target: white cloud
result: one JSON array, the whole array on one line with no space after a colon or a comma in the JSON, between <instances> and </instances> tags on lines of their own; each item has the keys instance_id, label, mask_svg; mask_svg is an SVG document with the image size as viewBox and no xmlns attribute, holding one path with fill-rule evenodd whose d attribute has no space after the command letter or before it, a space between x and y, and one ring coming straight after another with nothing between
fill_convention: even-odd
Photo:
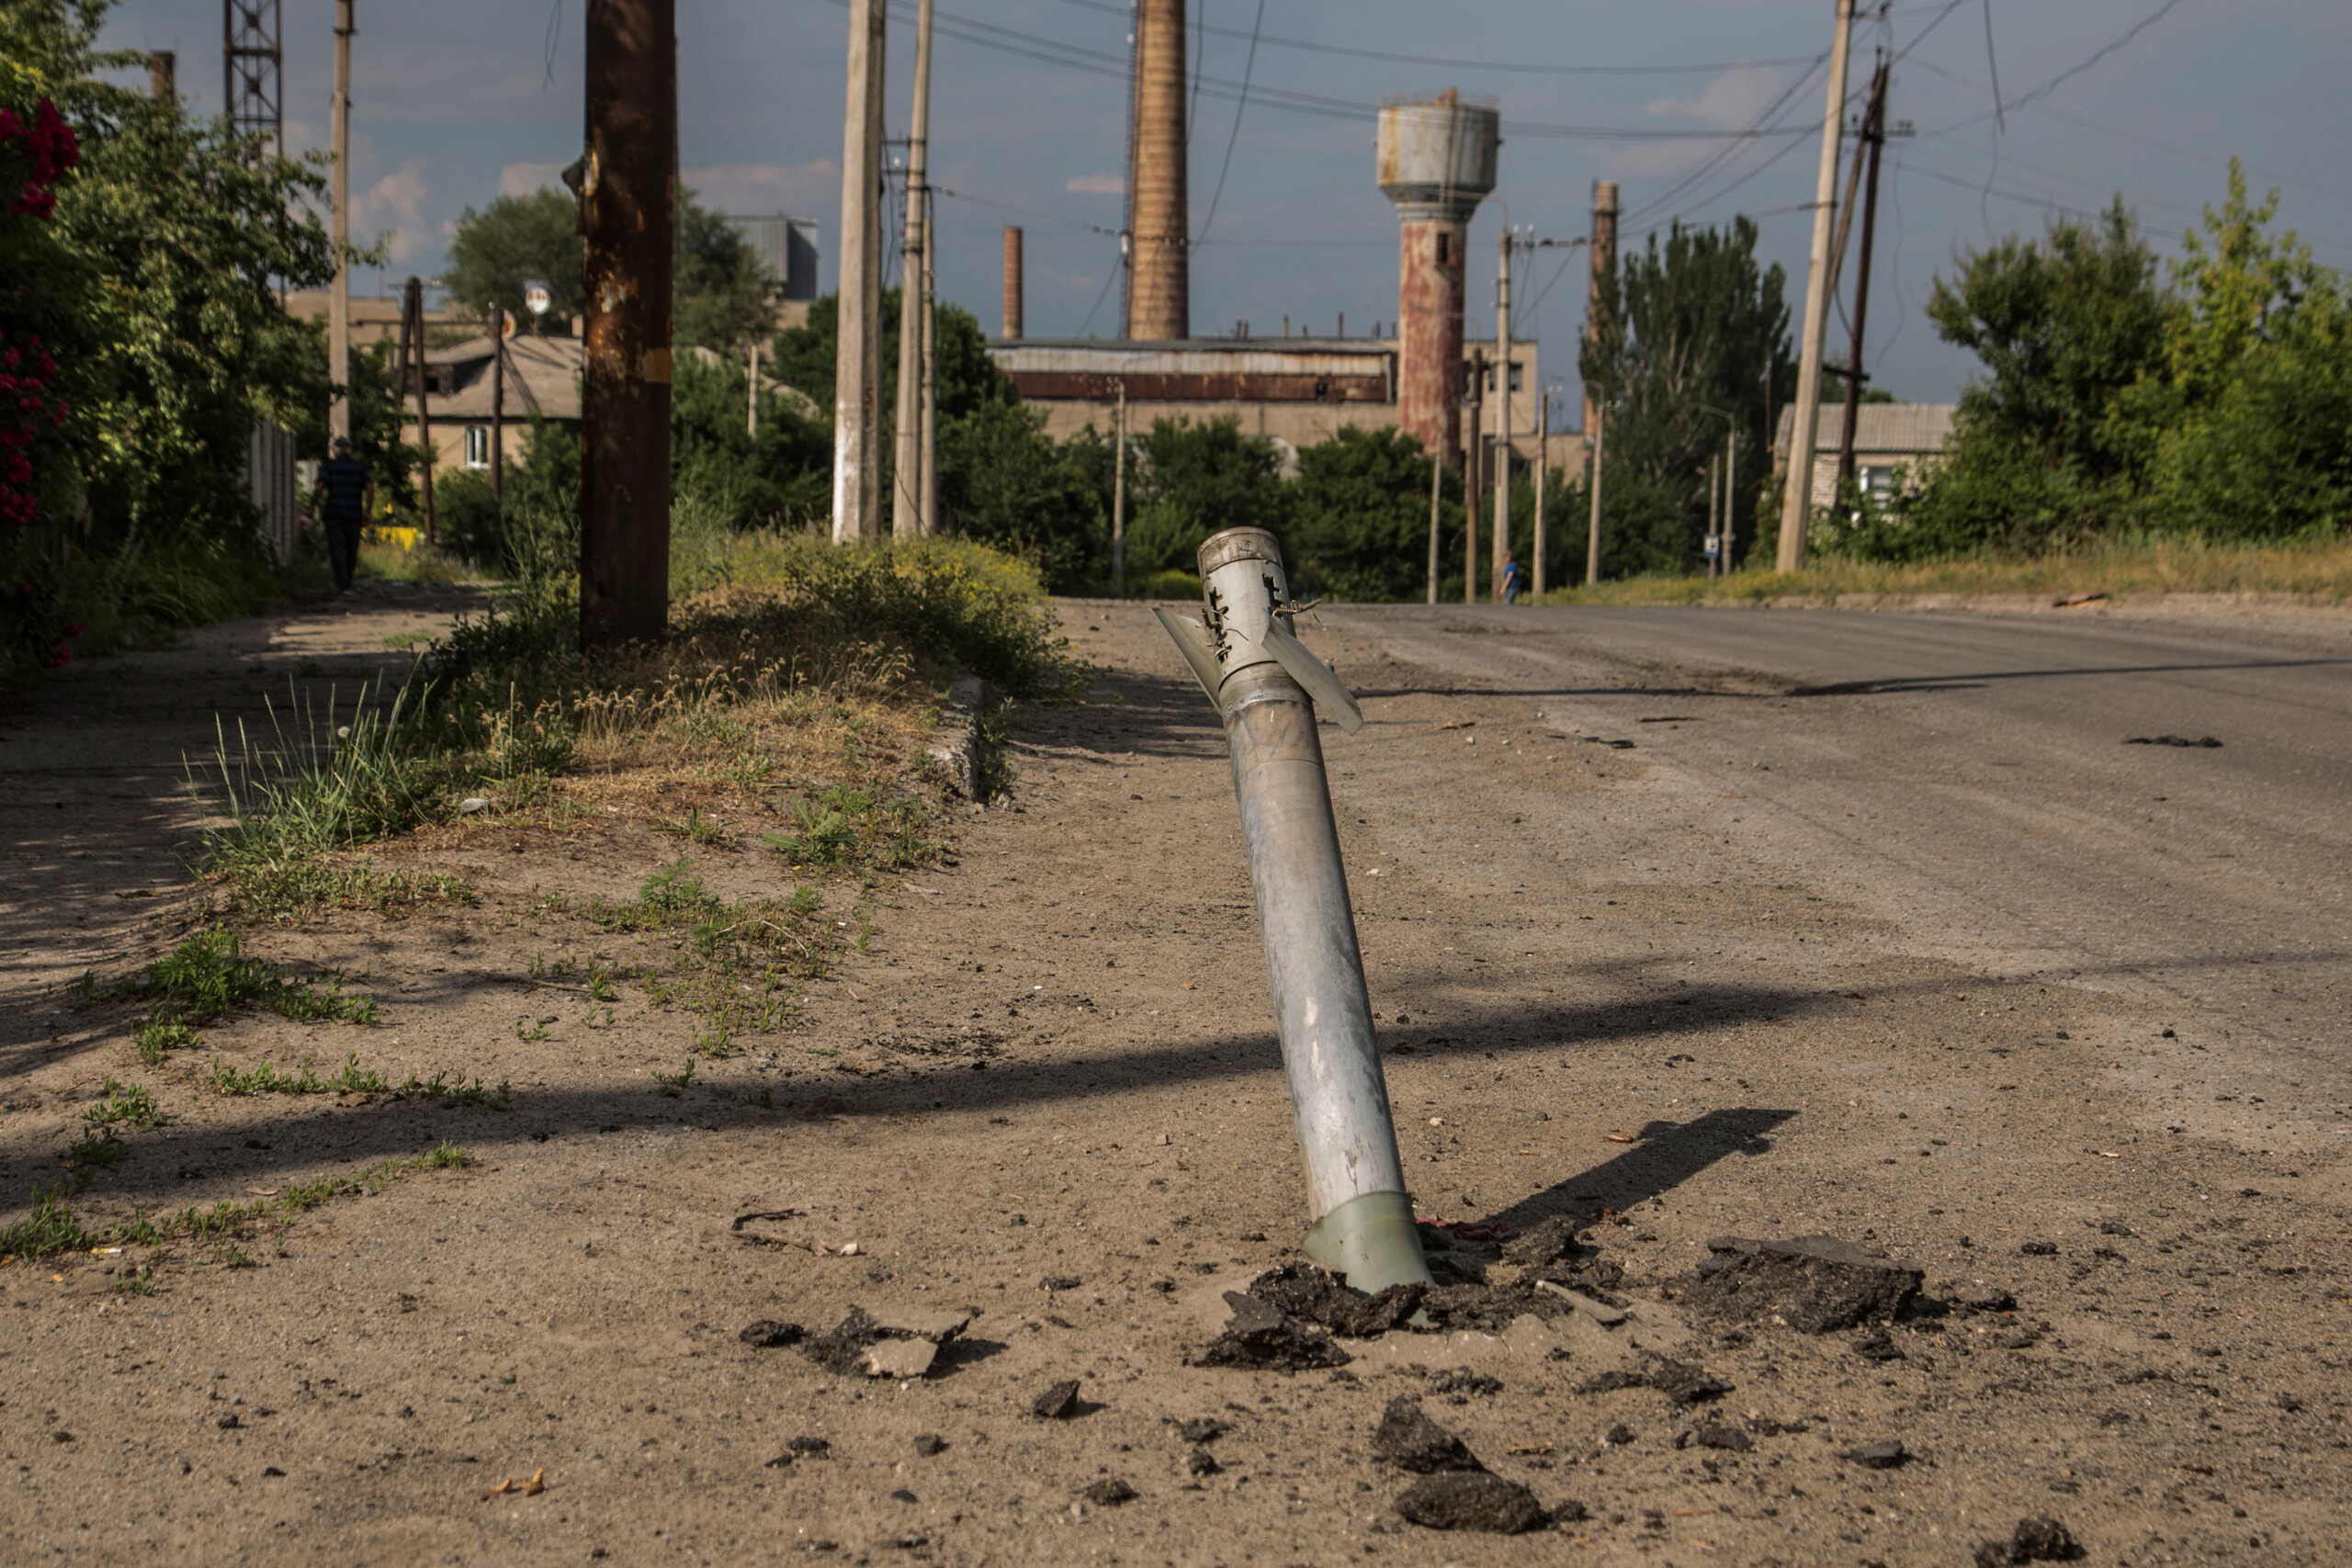
<instances>
[{"instance_id":1,"label":"white cloud","mask_svg":"<svg viewBox=\"0 0 2352 1568\"><path fill-rule=\"evenodd\" d=\"M428 234L424 209L431 193L421 159L409 159L396 170L377 179L352 203L356 236L381 236L386 241L389 261L395 265L406 263L424 247Z\"/></svg>"},{"instance_id":2,"label":"white cloud","mask_svg":"<svg viewBox=\"0 0 2352 1568\"><path fill-rule=\"evenodd\" d=\"M831 213L839 202L841 175L837 162L822 157L802 164L787 165L755 164L711 164L684 168L680 177L706 209L731 214L783 214L808 217Z\"/></svg>"},{"instance_id":3,"label":"white cloud","mask_svg":"<svg viewBox=\"0 0 2352 1568\"><path fill-rule=\"evenodd\" d=\"M1069 193L1091 195L1114 195L1125 194L1125 182L1122 176L1114 173L1098 173L1073 177L1066 183L1064 189Z\"/></svg>"},{"instance_id":4,"label":"white cloud","mask_svg":"<svg viewBox=\"0 0 2352 1568\"><path fill-rule=\"evenodd\" d=\"M501 197L517 197L528 195L543 188L560 187L560 174L564 165L559 163L537 163L524 162L505 164L500 169L498 187Z\"/></svg>"},{"instance_id":5,"label":"white cloud","mask_svg":"<svg viewBox=\"0 0 2352 1568\"><path fill-rule=\"evenodd\" d=\"M1694 118L1713 127L1727 130L1743 129L1753 123L1762 110L1778 96L1785 85L1782 72L1761 66L1737 66L1719 74L1692 98L1656 98L1645 107L1650 115Z\"/></svg>"}]
</instances>

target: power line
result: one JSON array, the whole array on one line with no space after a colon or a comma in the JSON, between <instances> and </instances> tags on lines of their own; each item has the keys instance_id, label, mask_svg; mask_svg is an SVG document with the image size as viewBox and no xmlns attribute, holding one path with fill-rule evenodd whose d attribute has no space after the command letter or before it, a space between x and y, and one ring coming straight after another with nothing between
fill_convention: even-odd
<instances>
[{"instance_id":1,"label":"power line","mask_svg":"<svg viewBox=\"0 0 2352 1568\"><path fill-rule=\"evenodd\" d=\"M1254 26L1250 49L1246 62L1240 98L1237 102L1227 144L1207 213L1200 231L1193 243L1195 247L1204 242L1212 227L1230 167L1247 103L1250 84L1253 74L1258 40ZM1266 0L1259 0L1256 16L1258 24L1262 25Z\"/></svg>"},{"instance_id":2,"label":"power line","mask_svg":"<svg viewBox=\"0 0 2352 1568\"><path fill-rule=\"evenodd\" d=\"M1736 153L1738 147L1736 142L1723 147L1677 184L1627 215L1626 221L1634 222L1669 205L1679 194L1702 181ZM1758 114L1748 129L1753 132L1766 129L1826 65L1830 54L1826 51L1812 59L1807 70L1793 81Z\"/></svg>"},{"instance_id":3,"label":"power line","mask_svg":"<svg viewBox=\"0 0 2352 1568\"><path fill-rule=\"evenodd\" d=\"M1456 58L1378 50L1264 35L1254 29L1249 34L1236 28L1211 28L1203 23L1202 30L1237 39L1250 38L1268 45L1344 57L1442 69L1479 70L1537 74L1659 74L1714 73L1754 66L1778 66L1803 63L1805 57L1661 64L1568 64ZM1100 0L1064 0L1065 4L1107 15L1125 16L1127 8Z\"/></svg>"}]
</instances>

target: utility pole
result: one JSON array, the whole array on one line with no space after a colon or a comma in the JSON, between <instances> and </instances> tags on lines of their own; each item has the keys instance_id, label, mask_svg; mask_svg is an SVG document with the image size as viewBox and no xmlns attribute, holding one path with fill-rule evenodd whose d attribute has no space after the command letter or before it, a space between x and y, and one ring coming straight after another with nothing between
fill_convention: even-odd
<instances>
[{"instance_id":1,"label":"utility pole","mask_svg":"<svg viewBox=\"0 0 2352 1568\"><path fill-rule=\"evenodd\" d=\"M1841 135L1854 0L1836 0L1836 25L1817 174L1798 383L1796 389L1778 546L1778 570L1792 573L1804 565L1811 501L1812 462L1818 416L1822 355L1828 300L1828 253L1833 198Z\"/></svg>"},{"instance_id":2,"label":"utility pole","mask_svg":"<svg viewBox=\"0 0 2352 1568\"><path fill-rule=\"evenodd\" d=\"M413 349L404 347L403 359L413 363L415 375L415 400L419 442L422 452L421 475L421 500L427 543L437 543L437 524L433 479L438 454L430 432L428 404L429 368L426 363L422 281L412 276L406 282L403 301L403 344L413 344Z\"/></svg>"},{"instance_id":3,"label":"utility pole","mask_svg":"<svg viewBox=\"0 0 2352 1568\"><path fill-rule=\"evenodd\" d=\"M755 439L758 432L760 342L755 337L747 350L747 435Z\"/></svg>"},{"instance_id":4,"label":"utility pole","mask_svg":"<svg viewBox=\"0 0 2352 1568\"><path fill-rule=\"evenodd\" d=\"M851 0L843 133L841 250L838 297L832 538L837 545L878 534L878 325L880 263L877 197L881 152L881 105L886 33L885 0Z\"/></svg>"},{"instance_id":5,"label":"utility pole","mask_svg":"<svg viewBox=\"0 0 2352 1568\"><path fill-rule=\"evenodd\" d=\"M1592 412L1589 490L1589 513L1585 582L1589 587L1597 584L1599 578L1602 506L1601 501L1603 445L1606 421L1604 406L1596 402Z\"/></svg>"},{"instance_id":6,"label":"utility pole","mask_svg":"<svg viewBox=\"0 0 2352 1568\"><path fill-rule=\"evenodd\" d=\"M1619 213L1619 186L1616 181L1596 180L1590 220L1587 319L1584 335L1589 342L1598 337L1603 323L1600 317L1604 281L1615 267ZM1589 435L1597 428L1598 411L1589 388L1583 391L1582 427Z\"/></svg>"},{"instance_id":7,"label":"utility pole","mask_svg":"<svg viewBox=\"0 0 2352 1568\"><path fill-rule=\"evenodd\" d=\"M1708 560L1708 575L1713 575L1716 563L1720 558L1719 473L1718 459L1710 454L1706 473L1706 487L1708 512L1707 536L1714 541L1717 553Z\"/></svg>"},{"instance_id":8,"label":"utility pole","mask_svg":"<svg viewBox=\"0 0 2352 1568\"><path fill-rule=\"evenodd\" d=\"M489 310L486 325L492 346L491 398L491 476L494 513L503 520L503 492L505 362L503 308L494 303Z\"/></svg>"},{"instance_id":9,"label":"utility pole","mask_svg":"<svg viewBox=\"0 0 2352 1568\"><path fill-rule=\"evenodd\" d=\"M329 299L329 337L331 399L329 412L330 436L346 440L351 434L349 289L349 162L350 51L354 25L354 0L336 0L334 26L334 79L331 132L333 142L333 239L335 268Z\"/></svg>"},{"instance_id":10,"label":"utility pole","mask_svg":"<svg viewBox=\"0 0 2352 1568\"><path fill-rule=\"evenodd\" d=\"M1126 403L1125 384L1123 378L1118 382L1114 419L1114 466L1111 549L1113 593L1116 594L1124 591L1125 487L1125 482L1127 449Z\"/></svg>"},{"instance_id":11,"label":"utility pole","mask_svg":"<svg viewBox=\"0 0 2352 1568\"><path fill-rule=\"evenodd\" d=\"M1440 571L1442 479L1444 458L1442 452L1432 451L1428 547L1426 594L1428 604L1434 605L1438 603Z\"/></svg>"},{"instance_id":12,"label":"utility pole","mask_svg":"<svg viewBox=\"0 0 2352 1568\"><path fill-rule=\"evenodd\" d=\"M1862 227L1845 391L1844 419L1838 455L1838 493L1843 496L1854 481L1856 439L1860 397L1863 378L1862 357L1873 246L1875 210L1881 152L1886 132L1885 111L1889 65L1882 59L1874 75L1871 100L1862 127L1868 169L1864 188Z\"/></svg>"},{"instance_id":13,"label":"utility pole","mask_svg":"<svg viewBox=\"0 0 2352 1568\"><path fill-rule=\"evenodd\" d=\"M582 468L581 488L581 637L585 650L659 639L667 628L674 156L677 114L675 0L587 0L585 26L586 153L581 184L583 260Z\"/></svg>"},{"instance_id":14,"label":"utility pole","mask_svg":"<svg viewBox=\"0 0 2352 1568\"><path fill-rule=\"evenodd\" d=\"M1484 448L1482 412L1487 366L1483 354L1474 358L1470 369L1470 394L1467 400L1468 415L1465 424L1467 439L1464 459L1464 520L1463 547L1464 570L1464 604L1476 604L1477 565L1476 551L1479 504L1484 490Z\"/></svg>"},{"instance_id":15,"label":"utility pole","mask_svg":"<svg viewBox=\"0 0 2352 1568\"><path fill-rule=\"evenodd\" d=\"M907 538L921 535L924 501L922 491L922 383L928 375L922 324L928 313L922 283L930 243L924 228L933 0L920 0L915 47L913 93L906 179L906 207L901 251L901 306L895 422L895 454L890 529L895 537Z\"/></svg>"},{"instance_id":16,"label":"utility pole","mask_svg":"<svg viewBox=\"0 0 2352 1568\"><path fill-rule=\"evenodd\" d=\"M1498 379L1499 423L1496 450L1493 528L1490 542L1489 584L1496 603L1503 599L1505 561L1510 553L1510 524L1511 392L1510 290L1513 237L1507 223L1500 237L1497 297Z\"/></svg>"},{"instance_id":17,"label":"utility pole","mask_svg":"<svg viewBox=\"0 0 2352 1568\"><path fill-rule=\"evenodd\" d=\"M938 533L937 445L936 441L937 386L935 254L936 215L934 195L925 185L925 239L922 265L923 309L921 320L922 333L921 423L920 460L921 530L925 537Z\"/></svg>"},{"instance_id":18,"label":"utility pole","mask_svg":"<svg viewBox=\"0 0 2352 1568\"><path fill-rule=\"evenodd\" d=\"M1734 543L1736 532L1736 427L1735 423L1726 432L1724 465L1724 499L1722 530L1720 574L1726 575L1732 570Z\"/></svg>"},{"instance_id":19,"label":"utility pole","mask_svg":"<svg viewBox=\"0 0 2352 1568\"><path fill-rule=\"evenodd\" d=\"M1532 595L1539 599L1546 589L1546 527L1545 506L1547 479L1550 408L1550 389L1547 386L1540 394L1537 460L1533 501Z\"/></svg>"}]
</instances>

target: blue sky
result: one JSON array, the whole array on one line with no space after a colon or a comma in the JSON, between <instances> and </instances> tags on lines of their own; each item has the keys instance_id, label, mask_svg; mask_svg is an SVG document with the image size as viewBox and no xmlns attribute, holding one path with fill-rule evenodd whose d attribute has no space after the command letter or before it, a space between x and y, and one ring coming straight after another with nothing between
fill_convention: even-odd
<instances>
[{"instance_id":1,"label":"blue sky","mask_svg":"<svg viewBox=\"0 0 2352 1568\"><path fill-rule=\"evenodd\" d=\"M1758 214L1765 255L1790 269L1792 314L1800 303L1823 83L1814 62L1829 43L1831 0L1491 0L1475 8L1383 0L1192 0L1204 82L1192 130L1194 331L1331 329L1341 311L1356 333L1395 316L1395 220L1373 182L1371 104L1453 87L1499 103L1506 125L1499 189L1477 215L1472 254L1491 257L1502 219L1545 234L1582 234L1592 179L1621 182L1630 238L1667 221ZM1897 51L1890 114L1917 132L1889 142L1867 361L1898 396L1938 400L1954 396L1972 362L1938 340L1921 310L1931 278L1958 251L2121 193L2165 250L2222 189L2227 153L2284 196L2280 217L2336 265L2352 265L2351 5L2323 0L1896 0L1886 17L1857 28L1855 90L1882 39ZM1126 20L1110 0L940 0L932 160L940 198L940 291L997 329L1001 226L1025 226L1032 335L1116 332L1116 243L1125 96ZM357 0L354 128L355 236L390 243L389 279L435 272L463 209L546 183L581 147L582 0ZM728 211L788 211L820 223L829 288L836 236L845 11L840 0L680 0L682 165L707 202ZM182 90L200 112L220 107L219 0L124 0L105 35L115 46L179 51ZM288 0L286 110L295 147L323 142L331 94L331 0ZM1544 339L1547 374L1573 393L1581 274L1541 254L1518 287L1518 328ZM890 130L903 135L911 73L911 0L890 36ZM1483 278L1470 288L1474 330L1488 330L1494 290ZM1302 113L1274 94L1361 106ZM1748 130L1762 119L1770 134L1736 141L1691 135ZM1236 126L1236 86L1252 84Z\"/></svg>"}]
</instances>

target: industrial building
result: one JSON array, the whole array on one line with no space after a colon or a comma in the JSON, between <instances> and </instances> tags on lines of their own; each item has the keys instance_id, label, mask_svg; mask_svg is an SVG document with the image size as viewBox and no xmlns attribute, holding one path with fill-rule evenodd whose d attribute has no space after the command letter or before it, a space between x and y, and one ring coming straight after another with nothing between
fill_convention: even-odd
<instances>
[{"instance_id":1,"label":"industrial building","mask_svg":"<svg viewBox=\"0 0 2352 1568\"><path fill-rule=\"evenodd\" d=\"M1269 437L1288 450L1329 440L1344 428L1400 428L1451 462L1487 471L1498 444L1524 464L1539 456L1543 378L1536 344L1514 340L1501 352L1493 339L1468 340L1464 328L1469 220L1497 183L1500 120L1496 106L1464 100L1454 93L1390 104L1379 113L1374 176L1399 218L1399 293L1394 333L1363 337L1192 336L1189 284L1183 0L1140 0L1135 39L1125 335L1119 339L1030 339L1023 334L1023 236L1018 227L1005 230L1003 332L989 345L995 362L1057 437L1112 428L1121 403L1130 430L1164 419L1237 420L1246 434ZM1582 442L1553 440L1548 455L1555 465L1581 462Z\"/></svg>"}]
</instances>

